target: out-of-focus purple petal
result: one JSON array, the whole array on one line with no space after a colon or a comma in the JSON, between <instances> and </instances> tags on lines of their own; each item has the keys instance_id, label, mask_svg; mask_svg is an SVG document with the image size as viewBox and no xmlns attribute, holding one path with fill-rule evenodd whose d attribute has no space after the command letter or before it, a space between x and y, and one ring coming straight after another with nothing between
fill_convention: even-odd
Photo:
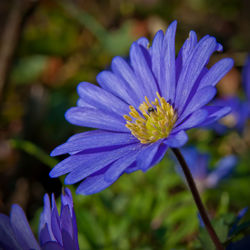
<instances>
[{"instance_id":1,"label":"out-of-focus purple petal","mask_svg":"<svg viewBox=\"0 0 250 250\"><path fill-rule=\"evenodd\" d=\"M55 240L54 236L52 232L51 223L51 211L50 200L48 194L45 194L44 197L44 207L43 211L40 216L39 231L39 239L41 244L43 244L48 241L53 240Z\"/></svg>"},{"instance_id":2,"label":"out-of-focus purple petal","mask_svg":"<svg viewBox=\"0 0 250 250\"><path fill-rule=\"evenodd\" d=\"M212 104L218 106L227 106L231 108L231 113L226 116L222 119L211 124L207 127L214 129L217 133L222 134L223 134L231 129L235 129L242 133L245 127L248 116L249 110L248 103L239 99L238 97L229 97L227 98L214 100Z\"/></svg>"},{"instance_id":3,"label":"out-of-focus purple petal","mask_svg":"<svg viewBox=\"0 0 250 250\"><path fill-rule=\"evenodd\" d=\"M225 116L231 112L231 108L229 107L211 106L207 106L203 108L203 109L208 112L208 115L206 120L199 125L202 126L206 126L213 123L214 122Z\"/></svg>"},{"instance_id":4,"label":"out-of-focus purple petal","mask_svg":"<svg viewBox=\"0 0 250 250\"><path fill-rule=\"evenodd\" d=\"M73 230L74 230L72 222L71 214L70 209L68 205L64 206L63 205L62 211L60 216L62 236L63 245L65 249L70 249L66 247L72 246L71 247L74 245L74 241L73 239L74 235Z\"/></svg>"},{"instance_id":5,"label":"out-of-focus purple petal","mask_svg":"<svg viewBox=\"0 0 250 250\"><path fill-rule=\"evenodd\" d=\"M61 204L62 202L61 210L62 208L62 207L68 205L70 209L71 216L72 216L73 206L73 201L71 193L69 189L68 188L64 188L64 189L61 195Z\"/></svg>"},{"instance_id":6,"label":"out-of-focus purple petal","mask_svg":"<svg viewBox=\"0 0 250 250\"><path fill-rule=\"evenodd\" d=\"M40 248L32 232L26 217L22 209L19 205L14 204L12 207L10 217L10 222L15 235L20 245L25 249L25 248L30 249L40 249Z\"/></svg>"},{"instance_id":7,"label":"out-of-focus purple petal","mask_svg":"<svg viewBox=\"0 0 250 250\"><path fill-rule=\"evenodd\" d=\"M208 170L209 156L208 154L204 154L198 151L196 148L192 147L187 147L189 148L185 148L181 149L181 153L182 153L185 160L188 166L195 181L205 182L203 181L206 179ZM179 163L177 163L177 171L184 179L184 174L180 166L179 167Z\"/></svg>"},{"instance_id":8,"label":"out-of-focus purple petal","mask_svg":"<svg viewBox=\"0 0 250 250\"><path fill-rule=\"evenodd\" d=\"M42 250L67 250L65 249L56 242L47 242L46 244L42 246Z\"/></svg>"},{"instance_id":9,"label":"out-of-focus purple petal","mask_svg":"<svg viewBox=\"0 0 250 250\"><path fill-rule=\"evenodd\" d=\"M22 249L19 243L18 243L13 230L11 226L9 217L3 214L0 214L0 249L12 250L15 249Z\"/></svg>"},{"instance_id":10,"label":"out-of-focus purple petal","mask_svg":"<svg viewBox=\"0 0 250 250\"><path fill-rule=\"evenodd\" d=\"M39 227L39 239L40 245L44 246L43 245L47 242L51 241L51 237L48 229L48 224L46 224L42 227Z\"/></svg>"},{"instance_id":11,"label":"out-of-focus purple petal","mask_svg":"<svg viewBox=\"0 0 250 250\"><path fill-rule=\"evenodd\" d=\"M219 161L217 165L215 170L210 173L206 179L206 184L208 187L212 187L216 186L218 182L222 179L227 177L232 171L236 166L237 162L237 158L234 156L233 155L225 157Z\"/></svg>"},{"instance_id":12,"label":"out-of-focus purple petal","mask_svg":"<svg viewBox=\"0 0 250 250\"><path fill-rule=\"evenodd\" d=\"M64 188L64 189L61 196L61 204L62 202L61 208L61 212L62 214L62 210L63 206L68 206L70 210L71 217L73 229L73 239L75 248L73 249L79 249L78 244L78 233L76 219L74 210L73 205L73 199L70 190L68 188Z\"/></svg>"},{"instance_id":13,"label":"out-of-focus purple petal","mask_svg":"<svg viewBox=\"0 0 250 250\"><path fill-rule=\"evenodd\" d=\"M244 239L241 239L235 242L231 242L227 247L226 250L244 250L249 249L250 245L250 236L248 235L247 235L242 238ZM235 220L233 224L233 225L229 231L228 236L229 237L231 237L234 233L237 228L239 223L248 210L248 207L244 207L238 214L238 215Z\"/></svg>"},{"instance_id":14,"label":"out-of-focus purple petal","mask_svg":"<svg viewBox=\"0 0 250 250\"><path fill-rule=\"evenodd\" d=\"M57 208L56 206L52 208L51 221L51 226L53 234L57 242L62 245L62 239L60 223L60 219ZM53 196L52 201L54 198Z\"/></svg>"},{"instance_id":15,"label":"out-of-focus purple petal","mask_svg":"<svg viewBox=\"0 0 250 250\"><path fill-rule=\"evenodd\" d=\"M228 236L231 236L237 227L242 218L244 217L248 210L248 207L246 207L241 210L240 211L237 216L233 224L233 225L230 230L228 234Z\"/></svg>"},{"instance_id":16,"label":"out-of-focus purple petal","mask_svg":"<svg viewBox=\"0 0 250 250\"><path fill-rule=\"evenodd\" d=\"M78 242L77 229L76 220L73 207L73 203L72 196L69 189L65 189L65 190L61 197L61 212L59 216L57 207L55 201L53 194L51 200L51 207L49 199L47 193L44 197L44 210L40 220L41 221L39 229L40 243L43 249L49 249L50 245L52 249L77 250L79 249ZM51 222L50 226L52 229L48 227L49 222ZM52 212L49 210L52 206ZM68 235L67 240L65 235ZM45 218L48 217L50 216L50 218ZM49 235L52 234L52 236Z\"/></svg>"},{"instance_id":17,"label":"out-of-focus purple petal","mask_svg":"<svg viewBox=\"0 0 250 250\"><path fill-rule=\"evenodd\" d=\"M64 250L77 250L80 248L76 248L78 247L74 245L74 242L69 234L69 232L64 230L62 230L63 242Z\"/></svg>"}]
</instances>

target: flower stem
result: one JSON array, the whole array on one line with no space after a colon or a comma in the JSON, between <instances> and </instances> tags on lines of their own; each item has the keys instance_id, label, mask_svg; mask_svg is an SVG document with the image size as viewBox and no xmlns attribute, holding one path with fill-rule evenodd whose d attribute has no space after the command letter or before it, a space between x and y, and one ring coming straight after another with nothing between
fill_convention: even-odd
<instances>
[{"instance_id":1,"label":"flower stem","mask_svg":"<svg viewBox=\"0 0 250 250\"><path fill-rule=\"evenodd\" d=\"M217 250L224 250L224 248L218 237L211 224L204 206L202 202L198 191L194 181L191 173L185 160L178 148L172 148L172 150L177 158L181 166L186 178L188 184L192 194L197 207L202 219L209 234L216 247Z\"/></svg>"}]
</instances>

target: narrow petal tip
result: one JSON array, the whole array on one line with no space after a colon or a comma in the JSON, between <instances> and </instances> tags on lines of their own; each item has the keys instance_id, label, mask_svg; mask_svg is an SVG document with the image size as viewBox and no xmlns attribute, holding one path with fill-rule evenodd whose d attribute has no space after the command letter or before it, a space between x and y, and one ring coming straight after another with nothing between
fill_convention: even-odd
<instances>
[{"instance_id":1,"label":"narrow petal tip","mask_svg":"<svg viewBox=\"0 0 250 250\"><path fill-rule=\"evenodd\" d=\"M60 176L55 169L54 167L49 173L49 176L52 178L56 178Z\"/></svg>"},{"instance_id":2,"label":"narrow petal tip","mask_svg":"<svg viewBox=\"0 0 250 250\"><path fill-rule=\"evenodd\" d=\"M54 148L50 154L51 157L54 157L58 155L57 150L58 147L55 148L55 150Z\"/></svg>"},{"instance_id":3,"label":"narrow petal tip","mask_svg":"<svg viewBox=\"0 0 250 250\"><path fill-rule=\"evenodd\" d=\"M219 43L217 43L217 47L216 51L221 52L223 52L223 46Z\"/></svg>"}]
</instances>

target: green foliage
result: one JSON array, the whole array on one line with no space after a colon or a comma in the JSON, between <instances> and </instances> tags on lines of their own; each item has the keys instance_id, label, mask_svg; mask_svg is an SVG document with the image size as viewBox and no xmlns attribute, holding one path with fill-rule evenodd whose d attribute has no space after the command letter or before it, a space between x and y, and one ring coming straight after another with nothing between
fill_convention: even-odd
<instances>
[{"instance_id":1,"label":"green foliage","mask_svg":"<svg viewBox=\"0 0 250 250\"><path fill-rule=\"evenodd\" d=\"M37 146L31 142L23 140L17 139L12 139L11 138L10 143L12 147L17 149L22 150L27 153L36 158L46 165L52 168L53 167L57 164L57 160L56 160L52 158L45 152Z\"/></svg>"},{"instance_id":2,"label":"green foliage","mask_svg":"<svg viewBox=\"0 0 250 250\"><path fill-rule=\"evenodd\" d=\"M250 221L246 221L242 223L239 223L237 216L229 213L221 216L217 218L213 219L212 224L220 240L224 245L225 247L229 245L230 245L231 242L236 242L240 240L245 236L250 234ZM206 250L216 250L216 249L208 233L205 228L201 228L199 236L200 246L197 247Z\"/></svg>"},{"instance_id":3,"label":"green foliage","mask_svg":"<svg viewBox=\"0 0 250 250\"><path fill-rule=\"evenodd\" d=\"M43 71L44 71L48 61L46 56L38 55L32 55L32 56L21 58L16 64L13 70L12 74L12 78L11 80L15 82L17 84L26 84L31 82L35 80L40 77Z\"/></svg>"},{"instance_id":4,"label":"green foliage","mask_svg":"<svg viewBox=\"0 0 250 250\"><path fill-rule=\"evenodd\" d=\"M90 32L94 34L99 41L104 50L108 52L112 55L125 55L134 39L132 35L132 31L133 25L132 21L128 22L124 22L120 29L114 31L108 32L106 30L95 18L88 13L82 10L77 9L70 1L58 1L58 2L66 12L70 13L73 18L74 19L87 28Z\"/></svg>"},{"instance_id":5,"label":"green foliage","mask_svg":"<svg viewBox=\"0 0 250 250\"><path fill-rule=\"evenodd\" d=\"M165 159L162 163L145 173L139 172L123 176L114 184L110 188L91 196L82 196L78 195L74 196L75 209L78 223L78 228L81 245L81 249L152 249L148 246L154 246L154 249L169 249L177 245L184 246L188 236L191 237L195 232L198 226L197 215L197 211L193 203L192 198L180 179L173 170L173 165L170 161ZM183 190L180 192L176 191L179 189Z\"/></svg>"},{"instance_id":6,"label":"green foliage","mask_svg":"<svg viewBox=\"0 0 250 250\"><path fill-rule=\"evenodd\" d=\"M68 55L73 52L76 47L77 43L76 43L78 32L77 26L66 17L62 12L57 9L39 8L39 11L37 15L37 19L33 21L35 22L27 26L24 32L21 46L20 50L24 53L28 51L30 53L36 53L43 54L60 56L64 56Z\"/></svg>"}]
</instances>

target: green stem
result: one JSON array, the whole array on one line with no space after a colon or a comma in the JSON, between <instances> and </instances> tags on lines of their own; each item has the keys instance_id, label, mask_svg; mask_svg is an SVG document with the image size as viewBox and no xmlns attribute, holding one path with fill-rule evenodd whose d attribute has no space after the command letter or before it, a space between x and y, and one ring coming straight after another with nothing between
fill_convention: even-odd
<instances>
[{"instance_id":1,"label":"green stem","mask_svg":"<svg viewBox=\"0 0 250 250\"><path fill-rule=\"evenodd\" d=\"M185 160L178 148L172 148L172 150L177 158L184 173L189 187L192 194L197 207L202 219L209 234L216 247L217 250L224 250L224 248L217 235L211 224L204 206L202 202L198 191L194 181L191 173Z\"/></svg>"}]
</instances>

